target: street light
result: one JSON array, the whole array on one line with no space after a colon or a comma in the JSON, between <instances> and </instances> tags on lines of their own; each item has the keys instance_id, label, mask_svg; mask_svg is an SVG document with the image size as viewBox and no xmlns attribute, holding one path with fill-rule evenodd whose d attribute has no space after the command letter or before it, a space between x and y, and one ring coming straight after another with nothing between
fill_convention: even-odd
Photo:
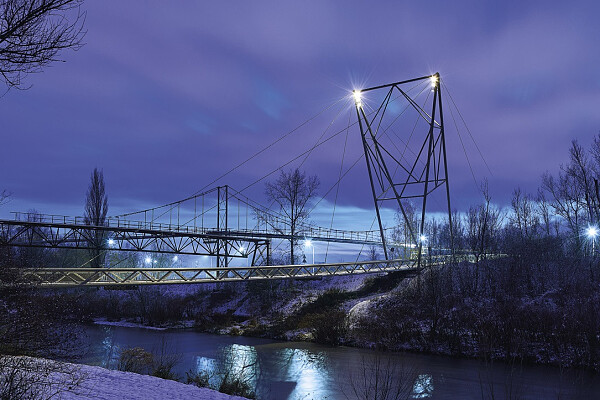
<instances>
[{"instance_id":1,"label":"street light","mask_svg":"<svg viewBox=\"0 0 600 400\"><path fill-rule=\"evenodd\" d=\"M429 78L431 83L432 89L432 90L436 87L439 81L439 79L437 75L433 75Z\"/></svg>"},{"instance_id":2,"label":"street light","mask_svg":"<svg viewBox=\"0 0 600 400\"><path fill-rule=\"evenodd\" d=\"M353 91L353 95L355 102L355 104L357 108L362 108L362 94L360 90L355 90Z\"/></svg>"},{"instance_id":3,"label":"street light","mask_svg":"<svg viewBox=\"0 0 600 400\"><path fill-rule=\"evenodd\" d=\"M310 240L305 240L304 245L305 243L305 247L312 248L312 264L314 265L315 261L314 254L314 246L311 240L309 239ZM315 273L315 267L313 266L313 276Z\"/></svg>"},{"instance_id":4,"label":"street light","mask_svg":"<svg viewBox=\"0 0 600 400\"><path fill-rule=\"evenodd\" d=\"M240 254L240 255L245 256L247 263L247 268L249 265L249 254L245 254L245 248L244 246L240 246L238 250Z\"/></svg>"},{"instance_id":5,"label":"street light","mask_svg":"<svg viewBox=\"0 0 600 400\"><path fill-rule=\"evenodd\" d=\"M598 227L594 226L589 226L586 230L586 234L588 239L592 240L592 255L594 255L595 251L595 240L599 233Z\"/></svg>"},{"instance_id":6,"label":"street light","mask_svg":"<svg viewBox=\"0 0 600 400\"><path fill-rule=\"evenodd\" d=\"M425 235L421 234L419 237L419 240L421 245L421 249L426 246L427 240L428 242L428 237ZM425 248L425 251L427 251L427 248Z\"/></svg>"},{"instance_id":7,"label":"street light","mask_svg":"<svg viewBox=\"0 0 600 400\"><path fill-rule=\"evenodd\" d=\"M314 247L311 240L305 240L304 245L305 243L305 247L312 248L312 264L314 264Z\"/></svg>"}]
</instances>

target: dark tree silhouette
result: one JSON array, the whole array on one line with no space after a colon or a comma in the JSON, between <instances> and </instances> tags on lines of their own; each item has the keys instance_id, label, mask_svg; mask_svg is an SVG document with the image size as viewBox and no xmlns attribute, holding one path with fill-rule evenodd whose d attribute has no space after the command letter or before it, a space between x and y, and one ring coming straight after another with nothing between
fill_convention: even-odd
<instances>
[{"instance_id":1,"label":"dark tree silhouette","mask_svg":"<svg viewBox=\"0 0 600 400\"><path fill-rule=\"evenodd\" d=\"M6 190L2 190L1 192L0 190L0 206L8 202L9 199L11 194L7 191Z\"/></svg>"},{"instance_id":2,"label":"dark tree silhouette","mask_svg":"<svg viewBox=\"0 0 600 400\"><path fill-rule=\"evenodd\" d=\"M85 15L80 8L83 0L0 0L0 73L8 89L13 87L20 88L24 77L29 73L40 72L43 67L52 62L59 61L58 55L59 51L66 49L78 50L81 46L84 35L83 26Z\"/></svg>"},{"instance_id":3,"label":"dark tree silhouette","mask_svg":"<svg viewBox=\"0 0 600 400\"><path fill-rule=\"evenodd\" d=\"M277 203L281 212L285 217L284 225L288 229L291 236L290 241L290 261L293 265L295 261L294 249L297 245L296 235L300 234L302 224L309 216L309 211L306 206L316 194L319 184L318 176L307 176L297 168L288 172L282 171L278 179L274 182L266 184L266 194L268 199Z\"/></svg>"},{"instance_id":4,"label":"dark tree silhouette","mask_svg":"<svg viewBox=\"0 0 600 400\"><path fill-rule=\"evenodd\" d=\"M95 168L91 175L91 181L87 192L84 216L84 221L86 225L95 226L104 226L106 222L106 217L108 210L108 199L106 193L103 172ZM92 266L96 267L100 267L102 263L101 251L102 243L105 238L105 232L97 230L90 230L89 235L91 262Z\"/></svg>"}]
</instances>

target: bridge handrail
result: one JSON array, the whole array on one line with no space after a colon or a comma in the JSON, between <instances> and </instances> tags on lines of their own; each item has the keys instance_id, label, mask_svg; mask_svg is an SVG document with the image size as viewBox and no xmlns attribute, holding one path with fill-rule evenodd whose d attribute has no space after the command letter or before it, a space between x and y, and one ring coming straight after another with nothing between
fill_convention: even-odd
<instances>
[{"instance_id":1,"label":"bridge handrail","mask_svg":"<svg viewBox=\"0 0 600 400\"><path fill-rule=\"evenodd\" d=\"M182 224L164 223L165 222L127 220L119 217L108 217L102 227L109 227L156 230L175 232L196 233L204 233L217 231L216 228L208 227L199 227ZM301 225L297 231L297 237L316 238L326 238L369 241L377 241L379 236L378 231L351 231L336 229L325 228L317 226L305 225ZM20 222L31 222L57 224L88 225L83 216L70 216L58 214L46 214L23 212L11 212L14 216L14 220ZM276 234L291 235L291 230L286 227L282 228L278 228L258 230L265 233ZM251 229L228 229L235 232L257 232L257 230Z\"/></svg>"},{"instance_id":2,"label":"bridge handrail","mask_svg":"<svg viewBox=\"0 0 600 400\"><path fill-rule=\"evenodd\" d=\"M95 268L91 267L69 267L49 268L45 267L37 268L22 268L21 271L46 271L51 272L55 271L84 272L107 271L118 272L126 272L137 271L141 269L146 270L159 272L176 271L211 271L234 270L263 269L278 269L301 268L309 268L318 267L322 268L344 266L366 265L389 264L412 264L416 263L416 259L394 259L392 260L375 260L351 262L308 264L269 265L265 266L241 266L237 267L233 266L223 267L155 267L148 268L132 267Z\"/></svg>"}]
</instances>

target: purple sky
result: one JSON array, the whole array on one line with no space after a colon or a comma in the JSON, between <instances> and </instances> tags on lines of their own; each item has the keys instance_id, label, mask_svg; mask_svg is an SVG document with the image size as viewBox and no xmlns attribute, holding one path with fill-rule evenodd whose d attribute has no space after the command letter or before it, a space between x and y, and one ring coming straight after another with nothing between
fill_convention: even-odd
<instances>
[{"instance_id":1,"label":"purple sky","mask_svg":"<svg viewBox=\"0 0 600 400\"><path fill-rule=\"evenodd\" d=\"M493 200L504 206L516 185L534 193L544 170L554 171L566 160L569 141L577 137L587 147L600 128L600 22L600 2L498 1L376 2L353 1L335 2L231 2L158 2L87 1L84 6L87 13L85 46L77 52L63 53L64 63L57 63L28 79L29 91L12 90L0 99L1 136L0 187L13 193L13 201L0 209L0 216L34 207L44 213L81 214L90 172L95 166L104 170L112 215L176 200L190 195L238 163L358 86L371 86L439 72L454 97L493 174L489 174L466 133L467 147L477 180L488 178ZM218 182L240 189L293 157L315 141L340 108L334 108L276 148ZM453 206L464 209L478 197L457 135L447 134ZM344 138L310 157L301 168L322 178L322 193L336 181ZM372 205L363 161L343 184L338 201L350 214ZM349 135L347 161L361 151L358 130ZM246 194L263 203L264 182L249 188ZM342 109L338 120L346 124L352 109Z\"/></svg>"}]
</instances>

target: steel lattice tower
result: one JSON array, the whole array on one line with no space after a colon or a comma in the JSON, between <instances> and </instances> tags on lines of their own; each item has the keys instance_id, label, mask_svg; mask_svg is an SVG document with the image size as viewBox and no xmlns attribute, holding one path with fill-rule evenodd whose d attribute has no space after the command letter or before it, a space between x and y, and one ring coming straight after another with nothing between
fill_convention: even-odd
<instances>
[{"instance_id":1,"label":"steel lattice tower","mask_svg":"<svg viewBox=\"0 0 600 400\"><path fill-rule=\"evenodd\" d=\"M424 230L428 196L436 189L445 185L451 241L453 237L444 125L440 79L439 73L432 75L354 91L355 104L370 183L382 241L385 258L390 259L389 249L386 240L380 209L385 202L396 202L408 229L412 242L418 250L418 259L420 264L423 244L425 240ZM417 112L417 121L425 125L421 131L416 130L417 122L409 136L417 135L416 139L421 143L419 151L412 160L407 160L397 147L393 150L382 140L392 125L404 112L399 115L386 127L384 118L397 98L405 103L407 108ZM421 199L420 223L418 227L409 219L402 201L406 199ZM409 85L417 86L427 82L431 85L424 90L432 89L422 107L410 94ZM363 95L368 92L385 93L383 101L370 112L365 112Z\"/></svg>"}]
</instances>

